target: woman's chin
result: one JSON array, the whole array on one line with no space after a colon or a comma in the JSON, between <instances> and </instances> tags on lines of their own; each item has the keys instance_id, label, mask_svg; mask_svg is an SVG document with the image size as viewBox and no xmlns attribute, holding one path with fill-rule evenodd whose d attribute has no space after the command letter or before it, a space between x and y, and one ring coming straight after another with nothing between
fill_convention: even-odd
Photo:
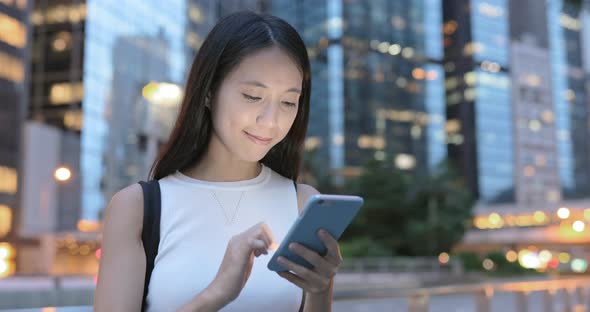
<instances>
[{"instance_id":1,"label":"woman's chin","mask_svg":"<svg viewBox=\"0 0 590 312\"><path fill-rule=\"evenodd\" d=\"M259 162L267 155L268 151L263 151L265 152L260 151L256 151L250 150L245 153L245 155L243 155L242 160L246 161L247 162Z\"/></svg>"}]
</instances>

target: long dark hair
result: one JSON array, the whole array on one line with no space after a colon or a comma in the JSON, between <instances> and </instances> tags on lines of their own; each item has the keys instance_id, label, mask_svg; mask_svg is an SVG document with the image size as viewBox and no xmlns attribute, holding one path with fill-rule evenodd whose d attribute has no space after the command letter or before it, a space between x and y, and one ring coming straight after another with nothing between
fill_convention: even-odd
<instances>
[{"instance_id":1,"label":"long dark hair","mask_svg":"<svg viewBox=\"0 0 590 312\"><path fill-rule=\"evenodd\" d=\"M220 20L208 35L195 58L191 67L180 112L168 142L162 149L150 171L150 179L160 179L179 170L182 170L200 161L208 146L212 132L211 114L206 111L205 102L208 95L213 99L223 80L245 57L261 49L277 45L288 54L298 66L303 76L302 87L296 118L286 137L269 151L261 161L265 165L283 176L296 181L303 153L303 144L306 134L308 121L311 84L310 66L307 51L303 41L294 28L280 18L269 15L262 15L245 11L232 14Z\"/></svg>"}]
</instances>

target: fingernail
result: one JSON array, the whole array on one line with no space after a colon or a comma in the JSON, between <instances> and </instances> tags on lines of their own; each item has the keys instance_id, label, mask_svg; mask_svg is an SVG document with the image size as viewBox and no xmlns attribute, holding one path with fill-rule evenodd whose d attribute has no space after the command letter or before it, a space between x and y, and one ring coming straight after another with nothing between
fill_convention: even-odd
<instances>
[{"instance_id":1,"label":"fingernail","mask_svg":"<svg viewBox=\"0 0 590 312\"><path fill-rule=\"evenodd\" d=\"M285 259L282 257L278 257L277 261L280 263L285 263Z\"/></svg>"},{"instance_id":2,"label":"fingernail","mask_svg":"<svg viewBox=\"0 0 590 312\"><path fill-rule=\"evenodd\" d=\"M297 247L295 243L293 243L289 245L289 249L293 251L294 251L298 248Z\"/></svg>"},{"instance_id":3,"label":"fingernail","mask_svg":"<svg viewBox=\"0 0 590 312\"><path fill-rule=\"evenodd\" d=\"M324 236L328 233L326 231L322 229L323 230L318 231L321 233L319 234Z\"/></svg>"}]
</instances>

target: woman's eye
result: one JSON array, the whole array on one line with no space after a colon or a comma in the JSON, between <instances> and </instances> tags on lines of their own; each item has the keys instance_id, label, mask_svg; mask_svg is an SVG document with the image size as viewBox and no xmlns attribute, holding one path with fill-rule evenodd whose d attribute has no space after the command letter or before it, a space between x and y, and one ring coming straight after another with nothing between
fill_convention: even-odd
<instances>
[{"instance_id":1,"label":"woman's eye","mask_svg":"<svg viewBox=\"0 0 590 312\"><path fill-rule=\"evenodd\" d=\"M288 106L295 107L296 105L296 103L285 101L282 102Z\"/></svg>"},{"instance_id":2,"label":"woman's eye","mask_svg":"<svg viewBox=\"0 0 590 312\"><path fill-rule=\"evenodd\" d=\"M251 96L247 94L242 93L242 94L246 100L251 101L257 101L261 99L262 98L258 97Z\"/></svg>"}]
</instances>

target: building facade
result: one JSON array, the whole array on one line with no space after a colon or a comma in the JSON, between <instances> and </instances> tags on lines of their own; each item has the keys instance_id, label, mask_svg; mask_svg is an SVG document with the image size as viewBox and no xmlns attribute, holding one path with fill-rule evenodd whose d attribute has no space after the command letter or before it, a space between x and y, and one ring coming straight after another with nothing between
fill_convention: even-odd
<instances>
[{"instance_id":1,"label":"building facade","mask_svg":"<svg viewBox=\"0 0 590 312\"><path fill-rule=\"evenodd\" d=\"M20 213L20 201L22 173L21 154L21 139L28 100L28 87L29 80L27 60L30 52L30 29L28 18L30 7L30 2L25 0L2 0L0 4L0 65L0 116L0 243L18 244L17 223ZM6 259L0 259L0 262L9 260L0 272L0 277L11 273L15 268L13 255Z\"/></svg>"}]
</instances>

